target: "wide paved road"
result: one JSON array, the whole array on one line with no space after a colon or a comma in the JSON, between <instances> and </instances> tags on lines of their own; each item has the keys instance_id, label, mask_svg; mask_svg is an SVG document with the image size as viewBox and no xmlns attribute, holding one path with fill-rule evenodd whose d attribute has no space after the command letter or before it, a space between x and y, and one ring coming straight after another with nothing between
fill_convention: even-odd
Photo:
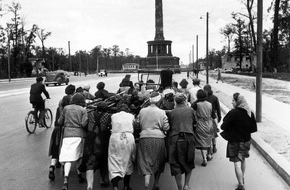
<instances>
[{"instance_id":1,"label":"wide paved road","mask_svg":"<svg viewBox=\"0 0 290 190\"><path fill-rule=\"evenodd\" d=\"M37 129L35 134L29 135L26 131L24 123L25 114L31 109L28 99L29 95L29 86L33 81L24 81L16 81L9 84L0 82L0 108L1 112L0 117L0 153L0 190L48 190L61 189L63 177L61 169L56 170L56 178L54 182L48 181L48 168L50 163L50 159L47 155L49 141L52 129ZM202 161L200 152L196 150L196 168L194 169L191 181L191 189L202 190L233 190L236 186L236 182L233 165L225 157L225 152L226 142L222 139L218 137L218 152L214 155L214 159L208 163L207 168L200 165ZM247 171L245 179L246 183L246 189L257 190L285 190L289 188L254 148L251 149L251 156L247 161ZM96 76L82 77L71 77L71 82L76 85L87 84L91 84L91 92L95 92L97 83L102 80L106 83L106 89L112 92L116 92L118 85L125 74L111 75L107 78L97 78ZM52 86L47 88L52 98L47 105L55 113L58 102L64 94L65 86ZM169 190L175 190L176 186L174 178L170 175L170 171L168 165L160 181L160 189ZM74 167L69 180L71 190L86 190L86 185L77 183L76 172ZM132 178L131 184L134 190L143 190L143 178L135 174ZM175 75L174 79L179 82L181 79L186 77L186 73L179 75ZM98 172L96 172L95 181L95 189L100 189L98 178ZM132 74L131 81L137 82L137 74ZM157 81L157 77L150 77ZM112 189L110 187L103 189Z\"/></svg>"}]
</instances>

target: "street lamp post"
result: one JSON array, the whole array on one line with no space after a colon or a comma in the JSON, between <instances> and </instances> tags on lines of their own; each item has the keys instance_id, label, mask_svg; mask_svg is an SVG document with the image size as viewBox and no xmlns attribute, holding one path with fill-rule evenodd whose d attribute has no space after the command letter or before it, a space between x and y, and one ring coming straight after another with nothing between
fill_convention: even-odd
<instances>
[{"instance_id":1,"label":"street lamp post","mask_svg":"<svg viewBox=\"0 0 290 190\"><path fill-rule=\"evenodd\" d=\"M209 84L209 75L208 71L209 73L208 69L209 65L208 52L208 41L209 41L208 37L209 39L208 34L208 29L209 31L208 22L209 14L207 11L206 18L206 84Z\"/></svg>"}]
</instances>

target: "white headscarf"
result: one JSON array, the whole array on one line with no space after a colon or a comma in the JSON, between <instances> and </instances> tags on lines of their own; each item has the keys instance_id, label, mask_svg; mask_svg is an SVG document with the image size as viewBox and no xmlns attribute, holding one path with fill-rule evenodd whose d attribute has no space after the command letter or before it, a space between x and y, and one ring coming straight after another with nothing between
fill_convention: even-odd
<instances>
[{"instance_id":1,"label":"white headscarf","mask_svg":"<svg viewBox=\"0 0 290 190\"><path fill-rule=\"evenodd\" d=\"M238 108L242 108L246 110L248 115L249 115L250 118L251 116L251 111L245 98L243 98L245 97L239 94L236 101L236 106L234 107Z\"/></svg>"}]
</instances>

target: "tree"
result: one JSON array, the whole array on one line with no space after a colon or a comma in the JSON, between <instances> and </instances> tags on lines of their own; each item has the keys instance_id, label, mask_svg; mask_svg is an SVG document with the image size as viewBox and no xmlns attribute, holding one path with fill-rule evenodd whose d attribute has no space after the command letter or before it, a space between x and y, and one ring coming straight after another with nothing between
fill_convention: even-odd
<instances>
[{"instance_id":1,"label":"tree","mask_svg":"<svg viewBox=\"0 0 290 190\"><path fill-rule=\"evenodd\" d=\"M235 41L235 45L236 51L235 49L235 54L239 56L239 61L238 66L239 64L241 70L242 66L242 62L243 56L244 54L248 54L248 46L246 40L247 38L244 36L248 34L246 24L245 26L245 21L240 18L237 14L233 13L232 15L234 20L236 21L236 23L232 25L235 27L235 33L237 36L237 38L233 41Z\"/></svg>"},{"instance_id":2,"label":"tree","mask_svg":"<svg viewBox=\"0 0 290 190\"><path fill-rule=\"evenodd\" d=\"M228 52L226 53L230 53L231 50L230 45L230 44L232 40L232 38L235 33L235 27L231 24L227 24L225 27L220 30L220 33L224 35L227 39L228 43Z\"/></svg>"},{"instance_id":3,"label":"tree","mask_svg":"<svg viewBox=\"0 0 290 190\"><path fill-rule=\"evenodd\" d=\"M249 33L251 37L253 44L252 42L253 46L253 50L251 51L256 52L256 45L257 47L256 36L254 26L254 20L256 19L255 14L253 11L254 0L241 0L241 1L245 6L247 10L248 14L249 15L247 15L240 13L239 14L244 16L249 19Z\"/></svg>"},{"instance_id":4,"label":"tree","mask_svg":"<svg viewBox=\"0 0 290 190\"><path fill-rule=\"evenodd\" d=\"M48 37L51 35L51 32L45 32L45 29L38 28L36 34L37 32L37 35L41 42L42 48L42 57L45 58L45 49L44 42L47 38Z\"/></svg>"}]
</instances>

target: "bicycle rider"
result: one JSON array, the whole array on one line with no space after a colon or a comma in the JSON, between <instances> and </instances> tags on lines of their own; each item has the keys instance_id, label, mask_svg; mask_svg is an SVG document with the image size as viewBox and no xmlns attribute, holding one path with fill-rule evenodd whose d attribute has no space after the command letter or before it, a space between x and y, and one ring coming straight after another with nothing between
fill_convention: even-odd
<instances>
[{"instance_id":1,"label":"bicycle rider","mask_svg":"<svg viewBox=\"0 0 290 190\"><path fill-rule=\"evenodd\" d=\"M45 114L45 104L44 100L41 95L42 93L47 97L45 98L50 99L49 93L47 92L44 84L43 83L43 78L41 77L37 77L36 79L36 83L32 84L30 90L30 102L35 110L36 117L37 119L38 111L40 111L39 118L38 122L40 126L44 126L44 122L43 121Z\"/></svg>"}]
</instances>

